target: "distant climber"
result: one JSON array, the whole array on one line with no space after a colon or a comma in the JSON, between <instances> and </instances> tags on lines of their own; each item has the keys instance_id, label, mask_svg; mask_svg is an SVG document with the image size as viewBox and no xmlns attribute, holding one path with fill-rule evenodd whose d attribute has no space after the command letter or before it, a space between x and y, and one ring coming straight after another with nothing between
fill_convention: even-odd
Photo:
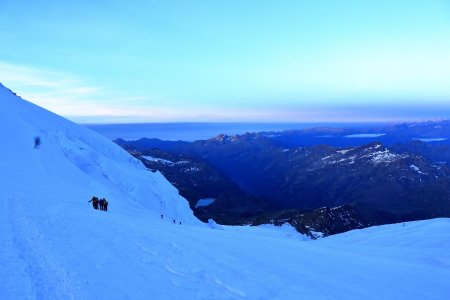
<instances>
[{"instance_id":1,"label":"distant climber","mask_svg":"<svg viewBox=\"0 0 450 300\"><path fill-rule=\"evenodd\" d=\"M174 219L173 218L173 223L176 224L176 220Z\"/></svg>"},{"instance_id":2,"label":"distant climber","mask_svg":"<svg viewBox=\"0 0 450 300\"><path fill-rule=\"evenodd\" d=\"M100 210L102 210L103 212L104 208L104 205L105 199L103 198L99 200L99 204Z\"/></svg>"},{"instance_id":3,"label":"distant climber","mask_svg":"<svg viewBox=\"0 0 450 300\"><path fill-rule=\"evenodd\" d=\"M94 209L98 209L99 200L98 198L94 196L90 201L87 202L92 202L92 203Z\"/></svg>"},{"instance_id":4,"label":"distant climber","mask_svg":"<svg viewBox=\"0 0 450 300\"><path fill-rule=\"evenodd\" d=\"M161 217L162 220L164 216L163 215L163 214L160 215Z\"/></svg>"},{"instance_id":5,"label":"distant climber","mask_svg":"<svg viewBox=\"0 0 450 300\"><path fill-rule=\"evenodd\" d=\"M108 201L104 198L103 197L104 203L104 211L107 211L108 209Z\"/></svg>"},{"instance_id":6,"label":"distant climber","mask_svg":"<svg viewBox=\"0 0 450 300\"><path fill-rule=\"evenodd\" d=\"M181 225L181 221L180 220L179 225Z\"/></svg>"}]
</instances>

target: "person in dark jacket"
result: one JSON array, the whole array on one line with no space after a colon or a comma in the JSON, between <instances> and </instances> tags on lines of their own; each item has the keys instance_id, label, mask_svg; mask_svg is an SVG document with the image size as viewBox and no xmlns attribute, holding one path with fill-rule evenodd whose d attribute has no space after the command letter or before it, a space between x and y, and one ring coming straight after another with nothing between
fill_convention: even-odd
<instances>
[{"instance_id":1,"label":"person in dark jacket","mask_svg":"<svg viewBox=\"0 0 450 300\"><path fill-rule=\"evenodd\" d=\"M103 204L104 211L107 211L108 209L108 202L104 197L103 200L104 201Z\"/></svg>"},{"instance_id":2,"label":"person in dark jacket","mask_svg":"<svg viewBox=\"0 0 450 300\"><path fill-rule=\"evenodd\" d=\"M92 202L92 203L94 209L98 209L99 200L98 198L94 196L90 201L87 202Z\"/></svg>"},{"instance_id":3,"label":"person in dark jacket","mask_svg":"<svg viewBox=\"0 0 450 300\"><path fill-rule=\"evenodd\" d=\"M104 206L105 200L104 198L100 199L99 202L100 210L104 211L102 210L104 210Z\"/></svg>"}]
</instances>

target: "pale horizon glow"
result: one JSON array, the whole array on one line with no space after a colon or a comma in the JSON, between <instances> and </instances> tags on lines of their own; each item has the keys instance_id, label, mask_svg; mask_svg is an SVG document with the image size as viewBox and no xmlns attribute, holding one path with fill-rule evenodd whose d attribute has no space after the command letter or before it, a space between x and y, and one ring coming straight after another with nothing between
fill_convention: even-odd
<instances>
[{"instance_id":1,"label":"pale horizon glow","mask_svg":"<svg viewBox=\"0 0 450 300\"><path fill-rule=\"evenodd\" d=\"M6 1L0 5L0 82L27 100L80 123L209 122L388 122L443 118L450 118L450 6L447 1L379 1L372 3L357 1L232 1L223 2L169 1L137 1L132 5L118 0L102 1L93 4L89 1L64 2L42 1L38 3L19 1Z\"/></svg>"}]
</instances>

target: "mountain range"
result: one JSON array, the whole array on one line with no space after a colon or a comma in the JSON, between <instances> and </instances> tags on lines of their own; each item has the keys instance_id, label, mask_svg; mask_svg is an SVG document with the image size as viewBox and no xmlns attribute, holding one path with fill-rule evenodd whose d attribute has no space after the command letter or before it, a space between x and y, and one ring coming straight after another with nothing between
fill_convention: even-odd
<instances>
[{"instance_id":1,"label":"mountain range","mask_svg":"<svg viewBox=\"0 0 450 300\"><path fill-rule=\"evenodd\" d=\"M450 145L447 138L450 134L450 121L412 123L388 126L384 128L347 129L331 128L321 128L282 132L267 132L230 136L222 134L212 139L192 142L179 142L144 139L133 141L115 140L119 144L131 151L150 168L162 171L189 201L194 213L204 219L211 217L225 224L256 224L263 219L267 221L286 220L286 211L290 211L288 220L292 224L301 224L320 232L335 233L371 225L450 216L450 174L449 163ZM298 217L324 207L329 209L343 206L349 208L355 222L338 230L313 225L310 218ZM203 198L221 199L205 207L196 207L197 201ZM231 189L204 178L213 178L217 181L219 177L221 182L227 182L235 187ZM174 158L177 164L164 164L156 158ZM186 178L192 179L191 173L200 176L196 182L185 182ZM339 215L334 222L346 224L350 222ZM146 154L155 159L150 160L142 159ZM329 145L321 144L324 140L331 141ZM184 162L182 169L178 163L180 160ZM228 194L224 202L223 192Z\"/></svg>"}]
</instances>

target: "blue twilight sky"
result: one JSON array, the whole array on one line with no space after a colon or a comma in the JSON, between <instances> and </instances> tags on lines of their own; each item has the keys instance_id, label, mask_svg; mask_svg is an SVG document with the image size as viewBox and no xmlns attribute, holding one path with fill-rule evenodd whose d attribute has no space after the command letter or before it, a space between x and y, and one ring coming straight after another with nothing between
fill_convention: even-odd
<instances>
[{"instance_id":1,"label":"blue twilight sky","mask_svg":"<svg viewBox=\"0 0 450 300\"><path fill-rule=\"evenodd\" d=\"M79 122L247 121L284 122L386 121L441 118L450 118L450 1L414 0L365 1L275 0L172 1L58 0L0 0L0 81L26 99Z\"/></svg>"}]
</instances>

